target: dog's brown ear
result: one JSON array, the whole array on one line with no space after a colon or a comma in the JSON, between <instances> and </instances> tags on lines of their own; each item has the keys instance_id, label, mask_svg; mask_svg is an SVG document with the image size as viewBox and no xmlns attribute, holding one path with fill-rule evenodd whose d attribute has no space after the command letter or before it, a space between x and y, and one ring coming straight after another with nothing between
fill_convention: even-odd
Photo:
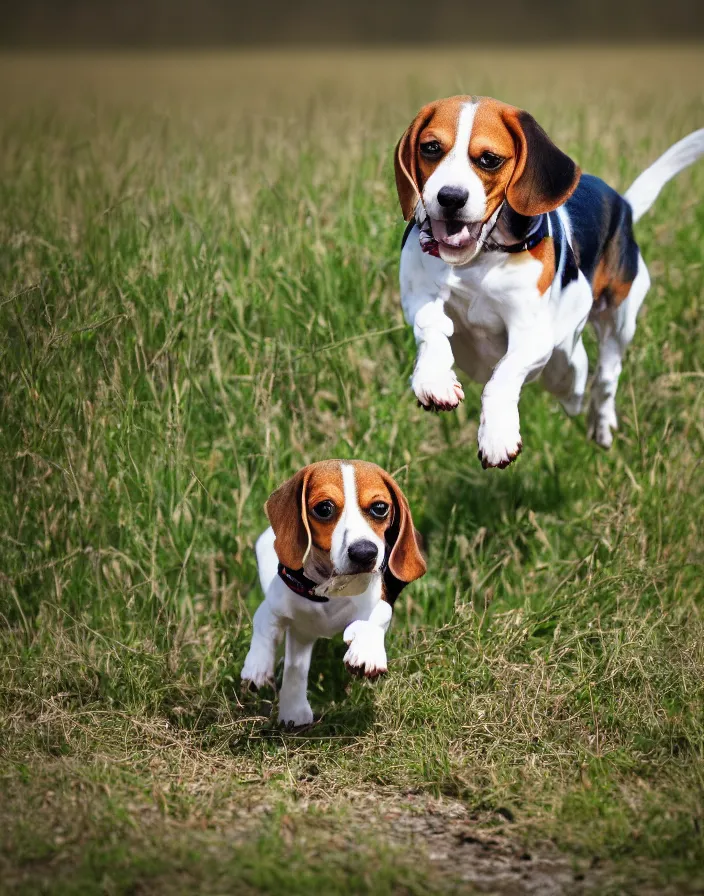
<instances>
[{"instance_id":1,"label":"dog's brown ear","mask_svg":"<svg viewBox=\"0 0 704 896\"><path fill-rule=\"evenodd\" d=\"M387 473L384 478L393 496L394 508L394 519L387 535L391 544L391 550L388 563L388 567L393 576L403 583L409 583L423 576L427 570L427 565L419 547L417 534L413 522L408 502L403 492L397 483Z\"/></svg>"},{"instance_id":2,"label":"dog's brown ear","mask_svg":"<svg viewBox=\"0 0 704 896\"><path fill-rule=\"evenodd\" d=\"M265 510L275 535L274 547L280 563L294 571L302 568L311 543L311 537L306 508L306 491L310 470L309 465L297 473L271 494L265 505Z\"/></svg>"},{"instance_id":3,"label":"dog's brown ear","mask_svg":"<svg viewBox=\"0 0 704 896\"><path fill-rule=\"evenodd\" d=\"M417 163L417 156L418 140L421 132L432 116L437 104L434 102L423 107L411 123L397 144L395 154L395 175L398 197L404 218L407 222L412 218L421 193L421 188Z\"/></svg>"},{"instance_id":4,"label":"dog's brown ear","mask_svg":"<svg viewBox=\"0 0 704 896\"><path fill-rule=\"evenodd\" d=\"M581 171L574 161L556 146L532 116L523 110L508 107L503 116L506 125L513 137L517 152L515 169L506 192L506 197L510 206L521 215L534 216L554 210L569 198L579 182Z\"/></svg>"}]
</instances>

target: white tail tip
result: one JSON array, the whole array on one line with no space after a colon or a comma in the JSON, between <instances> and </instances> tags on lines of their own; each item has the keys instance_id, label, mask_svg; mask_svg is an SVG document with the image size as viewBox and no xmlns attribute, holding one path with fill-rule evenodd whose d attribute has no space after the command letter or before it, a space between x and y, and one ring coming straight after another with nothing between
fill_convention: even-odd
<instances>
[{"instance_id":1,"label":"white tail tip","mask_svg":"<svg viewBox=\"0 0 704 896\"><path fill-rule=\"evenodd\" d=\"M668 149L664 154L638 177L623 196L632 207L634 222L638 221L653 204L665 184L677 174L704 155L704 129L700 129L688 135Z\"/></svg>"}]
</instances>

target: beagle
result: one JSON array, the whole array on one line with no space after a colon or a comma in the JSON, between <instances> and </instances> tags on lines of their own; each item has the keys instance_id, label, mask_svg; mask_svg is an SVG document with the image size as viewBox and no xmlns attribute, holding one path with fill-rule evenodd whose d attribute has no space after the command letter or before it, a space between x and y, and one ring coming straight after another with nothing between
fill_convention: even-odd
<instances>
[{"instance_id":1,"label":"beagle","mask_svg":"<svg viewBox=\"0 0 704 896\"><path fill-rule=\"evenodd\" d=\"M329 460L308 465L271 494L265 508L271 526L257 539L256 550L260 581L265 598L254 615L252 641L240 677L255 689L273 681L277 644L286 635L283 680L279 695L279 722L295 727L313 723L313 713L307 698L307 681L314 640L341 632L349 647L343 660L350 671L373 678L388 671L384 637L390 623L394 601L405 586L427 572L407 501L395 479L375 464L359 461Z\"/></svg>"},{"instance_id":2,"label":"beagle","mask_svg":"<svg viewBox=\"0 0 704 896\"><path fill-rule=\"evenodd\" d=\"M423 106L398 143L394 159L399 202L408 225L403 239L400 268L401 300L406 321L413 327L418 349L411 385L420 405L429 410L452 410L465 396L453 369L454 361L470 377L483 385L477 453L484 467L506 467L522 451L518 406L522 385L539 377L570 416L581 412L589 362L580 336L588 319L597 332L599 355L588 415L588 435L605 449L611 445L617 424L615 398L624 352L634 336L637 314L649 286L649 276L633 234L633 225L650 207L665 183L704 153L704 128L677 142L636 180L623 197L598 178L581 173L575 162L559 149L528 112L486 97L456 96Z\"/></svg>"}]
</instances>

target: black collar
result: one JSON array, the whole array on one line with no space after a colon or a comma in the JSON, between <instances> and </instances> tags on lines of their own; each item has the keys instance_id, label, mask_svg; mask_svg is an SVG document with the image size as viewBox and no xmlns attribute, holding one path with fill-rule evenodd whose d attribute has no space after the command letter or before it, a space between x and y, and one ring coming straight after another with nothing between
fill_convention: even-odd
<instances>
[{"instance_id":1,"label":"black collar","mask_svg":"<svg viewBox=\"0 0 704 896\"><path fill-rule=\"evenodd\" d=\"M543 214L536 230L521 241L517 243L509 245L504 245L491 240L491 233L484 246L484 250L502 252L511 254L518 253L529 250L533 248L549 235L548 214Z\"/></svg>"},{"instance_id":2,"label":"black collar","mask_svg":"<svg viewBox=\"0 0 704 896\"><path fill-rule=\"evenodd\" d=\"M293 571L279 562L278 567L278 575L291 591L300 596L315 603L323 603L328 602L329 598L315 594L316 583L304 574L303 569ZM391 550L387 544L384 560L379 570L382 574L385 588L387 601L393 605L394 602L407 583L403 582L395 577L388 568L388 561Z\"/></svg>"},{"instance_id":3,"label":"black collar","mask_svg":"<svg viewBox=\"0 0 704 896\"><path fill-rule=\"evenodd\" d=\"M314 602L319 603L328 602L328 598L324 596L320 596L313 593L318 584L304 574L303 569L297 570L292 570L279 563L278 566L278 575L287 586L291 590L298 595Z\"/></svg>"}]
</instances>

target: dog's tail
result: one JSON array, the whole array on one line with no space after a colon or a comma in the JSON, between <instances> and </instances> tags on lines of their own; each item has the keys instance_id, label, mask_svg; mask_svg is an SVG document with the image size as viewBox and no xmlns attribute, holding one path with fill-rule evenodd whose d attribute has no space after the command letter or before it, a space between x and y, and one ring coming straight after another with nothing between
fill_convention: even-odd
<instances>
[{"instance_id":1,"label":"dog's tail","mask_svg":"<svg viewBox=\"0 0 704 896\"><path fill-rule=\"evenodd\" d=\"M632 207L634 224L646 213L654 202L662 189L674 176L693 163L704 154L704 129L700 129L688 135L672 146L636 179L623 196Z\"/></svg>"}]
</instances>

